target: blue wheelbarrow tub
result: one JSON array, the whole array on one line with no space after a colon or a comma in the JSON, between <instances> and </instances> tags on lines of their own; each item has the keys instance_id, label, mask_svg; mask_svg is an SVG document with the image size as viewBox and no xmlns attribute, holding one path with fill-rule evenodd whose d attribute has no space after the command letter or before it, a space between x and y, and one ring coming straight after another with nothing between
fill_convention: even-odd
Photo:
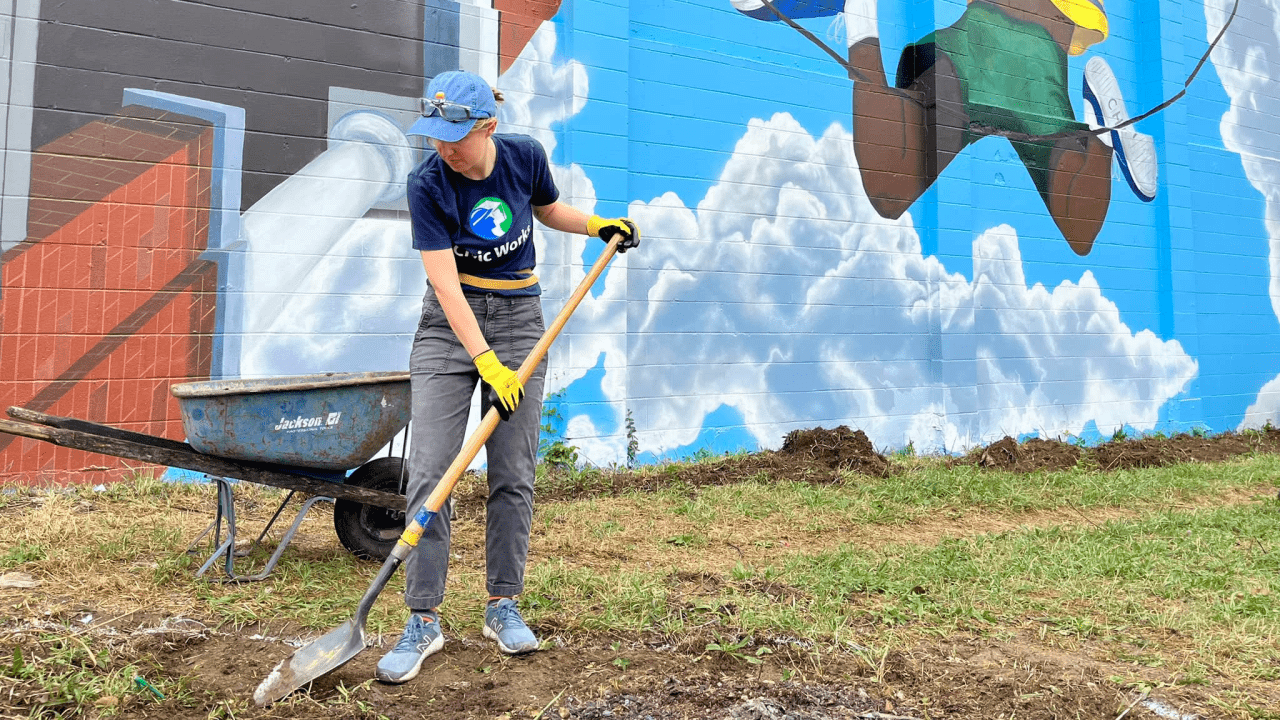
<instances>
[{"instance_id":1,"label":"blue wheelbarrow tub","mask_svg":"<svg viewBox=\"0 0 1280 720\"><path fill-rule=\"evenodd\" d=\"M410 421L410 384L408 372L380 372L372 373L332 373L259 379L216 380L172 385L171 392L179 404L188 444L201 453L243 460L257 461L331 472L344 472L360 466L388 443Z\"/></svg>"}]
</instances>

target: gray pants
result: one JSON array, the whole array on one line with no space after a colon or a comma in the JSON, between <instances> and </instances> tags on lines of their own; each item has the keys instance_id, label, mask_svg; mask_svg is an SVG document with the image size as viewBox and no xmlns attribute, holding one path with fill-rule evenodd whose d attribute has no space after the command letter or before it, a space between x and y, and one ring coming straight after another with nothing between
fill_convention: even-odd
<instances>
[{"instance_id":1,"label":"gray pants","mask_svg":"<svg viewBox=\"0 0 1280 720\"><path fill-rule=\"evenodd\" d=\"M480 377L472 360L452 329L432 289L428 287L410 358L412 398L412 442L409 456L408 517L413 517L455 459L463 444L472 397ZM486 507L486 554L488 594L507 597L522 592L532 516L536 458L540 427L546 362L542 362L524 387L525 396L510 420L500 422L486 444L489 494ZM467 299L484 336L502 363L514 370L523 362L544 332L540 298L467 293ZM450 518L446 506L431 522L414 553L406 561L406 604L412 609L436 608L443 601L449 556ZM482 394L482 413L489 410L487 392Z\"/></svg>"}]
</instances>

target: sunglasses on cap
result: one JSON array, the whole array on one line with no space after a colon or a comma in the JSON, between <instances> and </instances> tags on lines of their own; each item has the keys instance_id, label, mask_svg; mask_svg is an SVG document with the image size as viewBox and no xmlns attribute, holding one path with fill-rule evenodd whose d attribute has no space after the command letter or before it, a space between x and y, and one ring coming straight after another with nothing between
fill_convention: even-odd
<instances>
[{"instance_id":1,"label":"sunglasses on cap","mask_svg":"<svg viewBox=\"0 0 1280 720\"><path fill-rule=\"evenodd\" d=\"M434 117L438 116L449 122L458 123L474 119L484 119L492 117L491 113L484 111L477 111L466 105L455 103L445 100L442 93L438 93L435 98L420 98L420 114L424 117Z\"/></svg>"}]
</instances>

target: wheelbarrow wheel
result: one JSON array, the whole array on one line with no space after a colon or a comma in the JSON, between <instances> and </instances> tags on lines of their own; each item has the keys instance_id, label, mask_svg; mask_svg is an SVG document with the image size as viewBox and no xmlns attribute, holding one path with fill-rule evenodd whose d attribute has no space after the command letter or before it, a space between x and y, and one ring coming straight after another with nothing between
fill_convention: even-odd
<instances>
[{"instance_id":1,"label":"wheelbarrow wheel","mask_svg":"<svg viewBox=\"0 0 1280 720\"><path fill-rule=\"evenodd\" d=\"M334 525L336 533L342 545L358 558L383 562L387 557L406 527L404 509L393 510L360 503L350 500L338 499L334 507ZM348 484L370 489L401 494L401 458L386 457L373 460L361 466L346 480Z\"/></svg>"}]
</instances>

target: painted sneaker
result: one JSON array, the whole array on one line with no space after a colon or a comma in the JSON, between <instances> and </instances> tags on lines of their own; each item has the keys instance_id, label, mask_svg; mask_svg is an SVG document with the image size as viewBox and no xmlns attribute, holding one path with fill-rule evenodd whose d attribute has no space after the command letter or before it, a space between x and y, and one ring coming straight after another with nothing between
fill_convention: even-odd
<instances>
[{"instance_id":1,"label":"painted sneaker","mask_svg":"<svg viewBox=\"0 0 1280 720\"><path fill-rule=\"evenodd\" d=\"M1157 192L1158 164L1154 138L1127 127L1099 135L1100 139L1114 150L1114 155L1123 175L1133 192L1144 201L1153 201ZM1087 62L1084 74L1083 92L1085 101L1085 118L1091 129L1116 126L1128 120L1129 116L1116 79L1107 62L1099 56L1094 56Z\"/></svg>"},{"instance_id":2,"label":"painted sneaker","mask_svg":"<svg viewBox=\"0 0 1280 720\"><path fill-rule=\"evenodd\" d=\"M504 653L515 655L536 651L539 647L539 641L523 620L517 608L516 600L505 598L486 606L483 633L485 637L496 640L500 650Z\"/></svg>"},{"instance_id":3,"label":"painted sneaker","mask_svg":"<svg viewBox=\"0 0 1280 720\"><path fill-rule=\"evenodd\" d=\"M836 16L844 11L844 0L769 0L775 9L788 18L797 19ZM756 19L768 21L776 21L780 19L762 0L731 0L733 7L742 13Z\"/></svg>"},{"instance_id":4,"label":"painted sneaker","mask_svg":"<svg viewBox=\"0 0 1280 720\"><path fill-rule=\"evenodd\" d=\"M425 659L443 647L444 639L440 625L438 612L428 611L410 614L405 630L396 646L379 660L376 669L376 678L382 682L396 684L404 683L416 677Z\"/></svg>"}]
</instances>

